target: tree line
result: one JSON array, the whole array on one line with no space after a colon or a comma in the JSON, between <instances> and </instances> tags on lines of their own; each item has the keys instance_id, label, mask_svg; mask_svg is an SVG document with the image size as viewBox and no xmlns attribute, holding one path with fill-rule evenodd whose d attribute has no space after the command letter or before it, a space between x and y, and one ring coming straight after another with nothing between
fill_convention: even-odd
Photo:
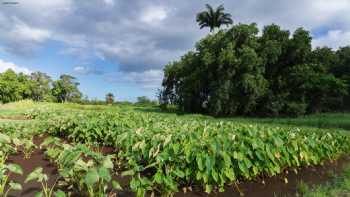
<instances>
[{"instance_id":1,"label":"tree line","mask_svg":"<svg viewBox=\"0 0 350 197\"><path fill-rule=\"evenodd\" d=\"M21 73L15 73L13 70L9 69L8 70L0 74L0 103L5 103L22 100L23 99L31 99L35 101L62 102L77 102L81 100L82 94L78 89L79 83L77 82L75 77L68 75L64 74L60 76L58 80L52 80L52 78L46 74L41 72L34 72L28 75Z\"/></svg>"},{"instance_id":2,"label":"tree line","mask_svg":"<svg viewBox=\"0 0 350 197\"><path fill-rule=\"evenodd\" d=\"M137 97L137 101L133 103L127 101L117 102L113 93L109 92L105 95L105 100L94 99L90 99L82 94L79 89L80 84L75 77L65 74L61 75L58 80L53 80L50 76L42 72L34 72L27 75L23 73L17 73L10 69L0 74L0 104L17 101L25 99L30 99L35 101L58 102L71 102L85 104L101 105L106 104L113 105L111 104L140 105L148 105L152 106L157 105L157 102L144 96Z\"/></svg>"},{"instance_id":3,"label":"tree line","mask_svg":"<svg viewBox=\"0 0 350 197\"><path fill-rule=\"evenodd\" d=\"M196 18L201 27L210 26L211 33L196 43L195 49L188 52L177 61L172 62L165 66L164 71L163 87L159 95L159 100L163 105L174 104L186 112L204 113L219 116L245 115L264 116L290 115L294 116L319 112L345 111L350 109L350 46L342 47L336 50L326 47L312 48L312 38L309 32L302 28L298 28L292 33L275 24L265 26L259 36L258 24L238 24L223 30L213 31L214 28L220 27L220 22L214 24L215 18L203 20L203 13L199 13ZM217 18L218 15L230 17L223 14L223 9L210 11L208 7L207 17L213 16Z\"/></svg>"}]
</instances>

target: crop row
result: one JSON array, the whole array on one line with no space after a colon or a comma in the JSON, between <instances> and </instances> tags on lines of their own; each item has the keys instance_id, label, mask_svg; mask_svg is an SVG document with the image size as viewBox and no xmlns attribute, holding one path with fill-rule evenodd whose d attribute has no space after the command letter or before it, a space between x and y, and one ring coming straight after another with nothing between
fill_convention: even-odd
<instances>
[{"instance_id":1,"label":"crop row","mask_svg":"<svg viewBox=\"0 0 350 197\"><path fill-rule=\"evenodd\" d=\"M81 144L76 144L72 145L63 143L60 139L51 137L46 138L40 146L34 144L32 139L22 138L20 139L16 137L17 133L5 134L6 129L2 128L0 135L0 196L4 197L8 196L10 191L15 190L22 190L22 185L12 179L12 174L17 174L21 176L26 176L25 183L34 181L39 183L43 187L36 192L35 196L50 197L60 197L71 196L81 196L96 197L115 196L117 191L122 189L118 182L112 179L114 166L113 155L105 156L101 153L93 150L88 146ZM38 148L46 150L45 153L51 161L56 164L59 173L54 185L49 185L49 179L53 178L44 173L43 166L39 166L27 175L24 175L21 165L10 163L8 159L10 155L18 154L22 154L25 160L30 158L33 151ZM61 189L65 189L64 193Z\"/></svg>"},{"instance_id":2,"label":"crop row","mask_svg":"<svg viewBox=\"0 0 350 197\"><path fill-rule=\"evenodd\" d=\"M349 153L350 147L350 137L339 131L317 130L305 128L301 129L284 127L273 127L258 125L240 124L224 121L185 120L174 117L169 118L153 114L132 112L104 112L100 113L92 112L86 113L72 113L63 116L59 115L51 117L43 123L42 129L54 135L64 137L72 141L77 142L114 146L118 151L117 156L119 165L124 169L123 175L133 176L129 187L140 196L144 196L147 191L156 191L164 195L171 195L180 188L186 190L195 185L201 186L208 194L214 190L223 191L226 184L234 183L241 180L249 180L278 174L287 169L295 169L301 166L320 164L324 161L330 159L335 159L342 154Z\"/></svg>"}]
</instances>

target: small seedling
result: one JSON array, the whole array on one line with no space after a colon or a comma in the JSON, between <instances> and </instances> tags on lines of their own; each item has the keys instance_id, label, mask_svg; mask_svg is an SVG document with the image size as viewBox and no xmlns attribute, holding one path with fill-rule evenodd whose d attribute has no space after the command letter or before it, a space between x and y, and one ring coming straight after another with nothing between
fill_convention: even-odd
<instances>
[{"instance_id":1,"label":"small seedling","mask_svg":"<svg viewBox=\"0 0 350 197\"><path fill-rule=\"evenodd\" d=\"M56 181L52 187L49 187L48 182L48 177L47 175L43 173L43 168L39 167L32 172L28 175L25 181L25 183L29 182L30 181L35 181L39 183L41 183L42 189L42 191L36 193L35 196L36 197L54 197L52 196L60 197L64 197L66 196L65 193L60 190L54 191L57 180Z\"/></svg>"}]
</instances>

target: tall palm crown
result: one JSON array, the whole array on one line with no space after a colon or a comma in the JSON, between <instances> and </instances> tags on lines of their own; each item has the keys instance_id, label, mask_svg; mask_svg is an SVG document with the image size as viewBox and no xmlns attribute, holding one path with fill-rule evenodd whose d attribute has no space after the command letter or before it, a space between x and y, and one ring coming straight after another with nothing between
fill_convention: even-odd
<instances>
[{"instance_id":1,"label":"tall palm crown","mask_svg":"<svg viewBox=\"0 0 350 197\"><path fill-rule=\"evenodd\" d=\"M114 95L111 93L107 93L106 96L106 101L108 104L112 104L114 101Z\"/></svg>"},{"instance_id":2,"label":"tall palm crown","mask_svg":"<svg viewBox=\"0 0 350 197\"><path fill-rule=\"evenodd\" d=\"M220 28L221 25L228 25L233 23L232 19L231 18L231 14L227 13L224 13L224 9L223 5L221 5L214 10L209 4L206 4L207 11L203 11L197 14L196 20L198 23L201 29L205 27L209 27L211 32L216 28Z\"/></svg>"}]
</instances>

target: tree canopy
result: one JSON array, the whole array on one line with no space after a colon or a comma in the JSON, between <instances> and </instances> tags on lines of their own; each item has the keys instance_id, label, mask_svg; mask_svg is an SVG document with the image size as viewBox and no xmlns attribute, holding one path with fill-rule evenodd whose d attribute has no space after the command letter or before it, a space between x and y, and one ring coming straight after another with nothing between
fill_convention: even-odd
<instances>
[{"instance_id":1,"label":"tree canopy","mask_svg":"<svg viewBox=\"0 0 350 197\"><path fill-rule=\"evenodd\" d=\"M53 82L52 95L55 96L58 102L71 102L78 101L80 100L82 95L78 88L79 83L77 81L76 83L76 78L72 76L63 74L65 75L61 75L59 80Z\"/></svg>"},{"instance_id":2,"label":"tree canopy","mask_svg":"<svg viewBox=\"0 0 350 197\"><path fill-rule=\"evenodd\" d=\"M78 88L79 83L77 82L75 78L69 75L61 75L59 79L55 81L52 80L51 77L44 73L40 72L34 72L29 75L26 75L22 73L15 73L13 70L9 69L4 72L0 74L0 103L6 103L19 100L26 99L31 99L36 101L40 101L75 102L80 101L81 97L81 93Z\"/></svg>"},{"instance_id":3,"label":"tree canopy","mask_svg":"<svg viewBox=\"0 0 350 197\"><path fill-rule=\"evenodd\" d=\"M260 36L256 23L250 24L239 24L225 30L221 30L214 34L210 34L203 39L196 43L195 50L187 52L180 60L165 65L162 93L162 103L176 104L183 110L187 112L205 113L218 116L249 115L271 116L276 115L300 115L308 113L334 111L350 109L349 99L350 71L350 47L341 48L335 51L327 47L312 49L310 33L302 28L295 30L291 36L290 31L281 29L278 25L273 24L265 27Z\"/></svg>"}]
</instances>

